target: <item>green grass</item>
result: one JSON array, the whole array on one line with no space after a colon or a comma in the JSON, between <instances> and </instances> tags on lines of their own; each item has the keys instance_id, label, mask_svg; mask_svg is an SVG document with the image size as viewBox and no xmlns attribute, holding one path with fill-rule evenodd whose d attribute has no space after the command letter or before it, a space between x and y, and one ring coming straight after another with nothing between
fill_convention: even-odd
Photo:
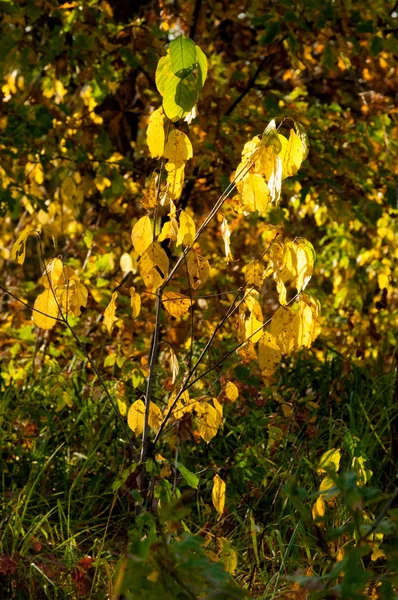
<instances>
[{"instance_id":1,"label":"green grass","mask_svg":"<svg viewBox=\"0 0 398 600\"><path fill-rule=\"evenodd\" d=\"M241 402L226 408L224 429L209 445L186 442L180 446L178 460L200 477L199 491L191 490L181 478L175 481L183 497L164 521L155 519L153 527L139 525L142 514L136 490L123 487L114 494L111 488L119 473L129 465L128 449L108 404L82 373L73 378L71 405L58 410L52 389L59 374L50 371L28 381L22 389L12 385L2 390L0 409L1 481L0 554L0 597L6 599L77 598L108 599L117 562L127 549L141 557L139 574L147 597L190 597L183 579L179 582L178 569L186 576L175 545L175 566L165 567L161 559L162 539L167 544L177 543L183 531L201 535L211 559L217 556L228 564L222 540L228 540L238 563L233 575L240 586L254 596L266 600L287 597L293 580L312 589L310 597L325 597L337 583L354 598L370 597L380 576L388 599L388 585L396 586L396 575L384 558L373 562L364 542L357 542L365 526L364 509L371 522L379 515L394 490L395 464L392 457L394 427L398 409L393 403L394 374L375 377L335 356L320 364L309 353L284 368L277 386L267 390L261 381L249 388ZM341 448L342 460L337 483L342 493L327 505L324 523L315 523L310 512L322 478L316 471L321 454L331 448ZM373 475L365 486L359 487L345 474L353 470L349 445L354 438L356 453L364 458ZM227 502L224 516L218 520L211 504L212 478L217 471L227 483ZM337 549L369 580L344 582L347 576L337 572ZM163 506L172 499L173 473L165 483L154 464L155 494ZM387 511L382 520L386 541L394 545L396 517ZM148 590L148 577L159 569L169 568L176 590L169 592L170 581L157 580ZM220 572L212 573L212 562L192 549L204 572L214 576L223 590ZM174 456L166 444L159 451L173 463ZM157 541L148 555L147 540Z\"/></svg>"}]
</instances>

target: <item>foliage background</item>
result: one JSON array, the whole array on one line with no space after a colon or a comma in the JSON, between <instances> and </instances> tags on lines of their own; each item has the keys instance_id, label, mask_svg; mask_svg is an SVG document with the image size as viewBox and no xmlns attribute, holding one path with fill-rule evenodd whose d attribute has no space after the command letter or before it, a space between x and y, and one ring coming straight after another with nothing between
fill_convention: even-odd
<instances>
[{"instance_id":1,"label":"foliage background","mask_svg":"<svg viewBox=\"0 0 398 600\"><path fill-rule=\"evenodd\" d=\"M179 460L192 472L201 474L199 491L185 502L192 509L184 527L206 538L207 549L225 563L226 539L239 566L229 568L243 588L266 598L298 584L282 578L299 570L322 577L355 534L345 531L339 543L322 539L322 528L303 521L282 492L292 474L309 495L319 488L316 466L324 450L342 448L344 469L349 471L360 456L374 474L370 484L388 496L393 490L397 456L397 406L393 374L397 340L397 111L397 6L392 2L234 2L66 2L30 0L23 2L1 2L2 24L0 47L1 86L0 245L1 285L6 290L1 297L1 353L2 493L3 509L0 577L21 594L65 593L68 588L101 596L127 543L129 515L135 511L134 481L115 499L111 483L129 463L125 441L87 359L67 330L40 331L32 325L31 313L19 300L33 306L44 262L58 255L79 273L90 294L83 316L72 322L79 337L102 372L123 415L144 389L153 323L153 298L143 293L140 317L132 321L127 288L140 283L130 228L146 212L142 202L153 185L158 163L149 157L145 134L150 113L161 104L154 79L157 62L171 39L182 33L193 38L209 58L209 74L198 104L198 117L184 129L193 143L194 157L187 165L185 185L177 208L189 209L199 224L228 184L245 142L261 132L271 118L290 117L306 128L311 154L296 176L286 181L281 202L265 216L236 214L228 202L223 210L231 229L232 262L226 263L219 221L214 220L200 247L211 264L211 275L195 304L194 319L164 319L155 393L160 404L173 387L170 347L184 366L199 352L233 299L226 292L244 285L243 266L260 257L269 241L269 225L282 228L288 237L304 236L314 244L318 259L310 287L322 304L322 333L312 349L285 360L271 382L264 382L253 361L234 355L201 383L224 402L225 426L209 447L187 432L181 441ZM220 522L211 506L211 486L215 472L227 481L227 511ZM219 334L206 363L211 366L236 343L233 323ZM171 456L165 445L171 476L154 473L160 496L171 499L169 487L190 488L174 473ZM26 229L42 232L28 237L26 261L22 268L10 259L13 242ZM266 279L261 291L263 317L270 318L279 304L272 282ZM103 314L115 288L119 291L116 325L111 336L103 325ZM329 526L337 529L348 517L347 504L331 499ZM239 401L229 406L223 390L229 380L239 386ZM377 594L377 578L343 594ZM375 564L351 554L366 569L387 573L382 557ZM373 515L384 497L375 495ZM350 434L361 441L355 447L348 442Z\"/></svg>"}]
</instances>

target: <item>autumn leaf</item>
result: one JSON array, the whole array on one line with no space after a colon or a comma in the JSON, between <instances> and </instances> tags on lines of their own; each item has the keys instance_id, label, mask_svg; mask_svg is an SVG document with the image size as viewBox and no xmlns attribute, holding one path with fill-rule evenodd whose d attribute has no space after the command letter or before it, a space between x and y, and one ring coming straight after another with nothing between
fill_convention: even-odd
<instances>
[{"instance_id":1,"label":"autumn leaf","mask_svg":"<svg viewBox=\"0 0 398 600\"><path fill-rule=\"evenodd\" d=\"M154 403L150 402L148 422L150 427L155 431L155 433L158 431L163 420L163 416L162 412L158 406Z\"/></svg>"},{"instance_id":2,"label":"autumn leaf","mask_svg":"<svg viewBox=\"0 0 398 600\"><path fill-rule=\"evenodd\" d=\"M192 158L193 154L192 144L186 134L176 129L172 129L169 133L166 145L163 154L164 158L168 159L170 163L174 164L176 166L181 164Z\"/></svg>"},{"instance_id":3,"label":"autumn leaf","mask_svg":"<svg viewBox=\"0 0 398 600\"><path fill-rule=\"evenodd\" d=\"M239 391L237 387L234 383L229 381L226 385L225 388L225 394L228 400L233 403L236 401L239 395Z\"/></svg>"},{"instance_id":4,"label":"autumn leaf","mask_svg":"<svg viewBox=\"0 0 398 600\"><path fill-rule=\"evenodd\" d=\"M167 193L170 199L176 200L181 196L184 181L184 177L185 163L168 163L164 166L167 172Z\"/></svg>"},{"instance_id":5,"label":"autumn leaf","mask_svg":"<svg viewBox=\"0 0 398 600\"><path fill-rule=\"evenodd\" d=\"M149 247L153 240L153 225L151 220L148 216L144 216L134 225L131 236L135 251L141 256L148 247Z\"/></svg>"},{"instance_id":6,"label":"autumn leaf","mask_svg":"<svg viewBox=\"0 0 398 600\"><path fill-rule=\"evenodd\" d=\"M192 218L186 211L182 210L180 214L179 222L179 226L176 244L177 247L182 244L188 246L192 246L195 237L196 229L195 223Z\"/></svg>"},{"instance_id":7,"label":"autumn leaf","mask_svg":"<svg viewBox=\"0 0 398 600\"><path fill-rule=\"evenodd\" d=\"M46 330L51 329L55 325L59 310L57 301L52 290L48 289L39 295L34 303L33 320L36 326Z\"/></svg>"},{"instance_id":8,"label":"autumn leaf","mask_svg":"<svg viewBox=\"0 0 398 600\"><path fill-rule=\"evenodd\" d=\"M193 302L190 298L179 293L171 292L164 292L162 297L162 301L167 312L173 316L177 318L188 312L193 303Z\"/></svg>"},{"instance_id":9,"label":"autumn leaf","mask_svg":"<svg viewBox=\"0 0 398 600\"><path fill-rule=\"evenodd\" d=\"M281 361L282 356L280 348L275 337L270 332L265 332L260 339L258 346L258 356L260 368L264 375L267 377L273 374Z\"/></svg>"},{"instance_id":10,"label":"autumn leaf","mask_svg":"<svg viewBox=\"0 0 398 600\"><path fill-rule=\"evenodd\" d=\"M265 273L265 269L263 264L258 261L253 261L247 265L245 272L245 279L247 285L253 285L257 287L261 287L262 286Z\"/></svg>"},{"instance_id":11,"label":"autumn leaf","mask_svg":"<svg viewBox=\"0 0 398 600\"><path fill-rule=\"evenodd\" d=\"M226 495L226 484L217 473L213 479L212 497L212 501L220 519L224 511Z\"/></svg>"},{"instance_id":12,"label":"autumn leaf","mask_svg":"<svg viewBox=\"0 0 398 600\"><path fill-rule=\"evenodd\" d=\"M219 414L217 414L217 410L207 402L202 403L196 403L196 410L198 414L198 430L199 434L206 443L209 443L217 433L220 423Z\"/></svg>"},{"instance_id":13,"label":"autumn leaf","mask_svg":"<svg viewBox=\"0 0 398 600\"><path fill-rule=\"evenodd\" d=\"M341 450L333 448L324 453L321 457L318 466L317 471L320 473L325 473L329 470L336 472L338 472L340 466L341 454Z\"/></svg>"},{"instance_id":14,"label":"autumn leaf","mask_svg":"<svg viewBox=\"0 0 398 600\"><path fill-rule=\"evenodd\" d=\"M31 233L34 233L31 228L25 228L14 243L12 248L11 255L12 260L16 260L21 266L24 263L26 255L26 243L27 239Z\"/></svg>"},{"instance_id":15,"label":"autumn leaf","mask_svg":"<svg viewBox=\"0 0 398 600\"><path fill-rule=\"evenodd\" d=\"M136 436L140 436L142 434L144 427L144 423L145 405L142 400L136 400L130 407L127 416L127 421L130 428L134 432Z\"/></svg>"},{"instance_id":16,"label":"autumn leaf","mask_svg":"<svg viewBox=\"0 0 398 600\"><path fill-rule=\"evenodd\" d=\"M245 335L246 339L250 339L253 344L256 344L261 338L263 334L263 328L262 330L263 323L257 319L252 312L249 317L245 323Z\"/></svg>"},{"instance_id":17,"label":"autumn leaf","mask_svg":"<svg viewBox=\"0 0 398 600\"><path fill-rule=\"evenodd\" d=\"M131 287L130 290L130 301L132 312L133 319L135 319L139 316L141 308L141 299L140 295L136 292L135 287Z\"/></svg>"},{"instance_id":18,"label":"autumn leaf","mask_svg":"<svg viewBox=\"0 0 398 600\"><path fill-rule=\"evenodd\" d=\"M165 140L164 123L164 116L163 109L160 107L151 114L149 118L149 122L147 130L147 142L152 159L153 158L160 158L163 153Z\"/></svg>"},{"instance_id":19,"label":"autumn leaf","mask_svg":"<svg viewBox=\"0 0 398 600\"><path fill-rule=\"evenodd\" d=\"M158 242L152 242L142 255L139 265L140 273L148 289L153 292L157 290L163 282L168 273L169 265L169 260L166 253Z\"/></svg>"},{"instance_id":20,"label":"autumn leaf","mask_svg":"<svg viewBox=\"0 0 398 600\"><path fill-rule=\"evenodd\" d=\"M243 206L243 209L252 212L256 211L261 212L266 212L268 207L269 190L265 181L261 175L257 174L253 174L249 172L236 186L240 193L240 200Z\"/></svg>"},{"instance_id":21,"label":"autumn leaf","mask_svg":"<svg viewBox=\"0 0 398 600\"><path fill-rule=\"evenodd\" d=\"M118 296L117 291L112 294L111 300L105 310L104 315L104 323L109 333L111 333L114 325L118 318L115 316L116 308L116 300Z\"/></svg>"},{"instance_id":22,"label":"autumn leaf","mask_svg":"<svg viewBox=\"0 0 398 600\"><path fill-rule=\"evenodd\" d=\"M222 236L224 242L225 254L227 261L229 261L233 259L230 246L230 240L231 232L227 221L224 216L223 218L222 216L221 228L221 232Z\"/></svg>"},{"instance_id":23,"label":"autumn leaf","mask_svg":"<svg viewBox=\"0 0 398 600\"><path fill-rule=\"evenodd\" d=\"M187 254L187 266L190 284L193 289L196 289L206 282L209 276L210 268L209 262L203 257L199 254L192 250Z\"/></svg>"}]
</instances>

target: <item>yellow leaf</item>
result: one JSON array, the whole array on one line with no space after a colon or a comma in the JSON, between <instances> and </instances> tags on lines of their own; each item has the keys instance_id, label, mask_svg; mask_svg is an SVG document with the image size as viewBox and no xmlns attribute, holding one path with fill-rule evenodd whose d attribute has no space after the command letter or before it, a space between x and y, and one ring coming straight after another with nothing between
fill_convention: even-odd
<instances>
[{"instance_id":1,"label":"yellow leaf","mask_svg":"<svg viewBox=\"0 0 398 600\"><path fill-rule=\"evenodd\" d=\"M269 376L277 369L282 357L281 350L274 336L270 333L266 331L262 336L259 342L258 349L258 354L260 369L266 372L265 376Z\"/></svg>"},{"instance_id":2,"label":"yellow leaf","mask_svg":"<svg viewBox=\"0 0 398 600\"><path fill-rule=\"evenodd\" d=\"M163 282L168 273L169 265L169 260L166 253L158 242L153 242L145 251L142 256L139 265L140 273L148 289L153 292L157 290Z\"/></svg>"},{"instance_id":3,"label":"yellow leaf","mask_svg":"<svg viewBox=\"0 0 398 600\"><path fill-rule=\"evenodd\" d=\"M324 499L320 496L319 496L316 502L313 506L312 511L312 516L314 520L324 517L325 513L325 509L326 505Z\"/></svg>"},{"instance_id":4,"label":"yellow leaf","mask_svg":"<svg viewBox=\"0 0 398 600\"><path fill-rule=\"evenodd\" d=\"M126 416L127 412L127 406L126 402L122 399L117 398L117 403L119 411L121 415L122 416Z\"/></svg>"},{"instance_id":5,"label":"yellow leaf","mask_svg":"<svg viewBox=\"0 0 398 600\"><path fill-rule=\"evenodd\" d=\"M319 316L320 308L319 302L314 298L305 294L301 294L300 298L295 304L292 309L288 307L280 307L275 313L272 319L270 330L280 348L282 353L289 354L296 348L297 349L303 346L309 348L320 332Z\"/></svg>"},{"instance_id":6,"label":"yellow leaf","mask_svg":"<svg viewBox=\"0 0 398 600\"><path fill-rule=\"evenodd\" d=\"M302 346L309 348L321 331L319 319L320 307L319 301L313 297L306 294L301 294L299 301L294 306L296 313L294 324L295 328L295 342L296 348L300 348Z\"/></svg>"},{"instance_id":7,"label":"yellow leaf","mask_svg":"<svg viewBox=\"0 0 398 600\"><path fill-rule=\"evenodd\" d=\"M245 322L245 333L246 339L250 339L253 344L256 344L261 338L263 334L263 330L262 328L263 324L261 321L257 320L253 313L251 313L249 318Z\"/></svg>"},{"instance_id":8,"label":"yellow leaf","mask_svg":"<svg viewBox=\"0 0 398 600\"><path fill-rule=\"evenodd\" d=\"M265 272L264 265L258 261L252 261L246 268L245 275L246 285L253 285L257 287L262 287Z\"/></svg>"},{"instance_id":9,"label":"yellow leaf","mask_svg":"<svg viewBox=\"0 0 398 600\"><path fill-rule=\"evenodd\" d=\"M168 174L167 177L167 192L169 197L173 200L177 200L180 196L182 191L184 180L184 175L185 163L168 163L164 166Z\"/></svg>"},{"instance_id":10,"label":"yellow leaf","mask_svg":"<svg viewBox=\"0 0 398 600\"><path fill-rule=\"evenodd\" d=\"M128 425L137 436L139 436L142 434L144 427L144 420L145 406L143 400L136 400L130 407L128 412L127 419Z\"/></svg>"},{"instance_id":11,"label":"yellow leaf","mask_svg":"<svg viewBox=\"0 0 398 600\"><path fill-rule=\"evenodd\" d=\"M126 275L131 272L133 267L133 263L131 255L129 253L125 252L126 253L123 253L120 259L120 267L123 273L123 275Z\"/></svg>"},{"instance_id":12,"label":"yellow leaf","mask_svg":"<svg viewBox=\"0 0 398 600\"><path fill-rule=\"evenodd\" d=\"M169 133L166 145L164 149L163 156L175 165L180 163L184 163L193 156L192 144L186 134L176 129L174 129Z\"/></svg>"},{"instance_id":13,"label":"yellow leaf","mask_svg":"<svg viewBox=\"0 0 398 600\"><path fill-rule=\"evenodd\" d=\"M55 290L58 286L60 278L63 280L60 283L61 287L65 286L69 280L74 278L77 279L77 276L73 270L68 267L64 267L63 262L58 258L54 258L48 262L43 273L42 278L43 284L45 288ZM66 277L65 279L64 272L64 268L66 269Z\"/></svg>"},{"instance_id":14,"label":"yellow leaf","mask_svg":"<svg viewBox=\"0 0 398 600\"><path fill-rule=\"evenodd\" d=\"M57 302L51 289L48 289L39 295L34 303L33 320L37 326L43 329L51 329L55 325L59 310Z\"/></svg>"},{"instance_id":15,"label":"yellow leaf","mask_svg":"<svg viewBox=\"0 0 398 600\"><path fill-rule=\"evenodd\" d=\"M175 392L171 395L168 401L168 411L173 405L173 410L172 414L175 419L178 420L182 418L184 414L191 412L195 408L196 402L191 402L189 396L189 392L185 391L180 397L176 404L174 404L176 396Z\"/></svg>"},{"instance_id":16,"label":"yellow leaf","mask_svg":"<svg viewBox=\"0 0 398 600\"><path fill-rule=\"evenodd\" d=\"M153 158L160 158L163 153L165 140L164 125L164 116L163 109L160 107L151 114L147 130L147 142L152 159Z\"/></svg>"},{"instance_id":17,"label":"yellow leaf","mask_svg":"<svg viewBox=\"0 0 398 600\"><path fill-rule=\"evenodd\" d=\"M130 300L132 312L133 319L137 318L140 312L141 308L141 299L140 295L136 292L134 287L130 287Z\"/></svg>"},{"instance_id":18,"label":"yellow leaf","mask_svg":"<svg viewBox=\"0 0 398 600\"><path fill-rule=\"evenodd\" d=\"M385 552L381 549L377 547L375 547L372 552L371 556L371 560L374 561L378 560L380 558L386 558Z\"/></svg>"},{"instance_id":19,"label":"yellow leaf","mask_svg":"<svg viewBox=\"0 0 398 600\"><path fill-rule=\"evenodd\" d=\"M162 301L166 310L173 316L177 318L188 312L193 302L190 298L179 293L171 292L164 292L163 294Z\"/></svg>"},{"instance_id":20,"label":"yellow leaf","mask_svg":"<svg viewBox=\"0 0 398 600\"><path fill-rule=\"evenodd\" d=\"M210 270L210 266L208 261L199 254L192 250L187 254L187 266L189 277L191 287L196 290L198 287L206 282L209 276Z\"/></svg>"},{"instance_id":21,"label":"yellow leaf","mask_svg":"<svg viewBox=\"0 0 398 600\"><path fill-rule=\"evenodd\" d=\"M193 243L196 232L196 228L194 220L192 218L186 211L182 210L180 214L179 223L179 227L176 244L177 247L182 244L190 247Z\"/></svg>"},{"instance_id":22,"label":"yellow leaf","mask_svg":"<svg viewBox=\"0 0 398 600\"><path fill-rule=\"evenodd\" d=\"M21 266L24 263L26 254L26 241L28 237L31 233L35 233L29 228L26 228L19 236L13 245L11 255L12 260L16 260Z\"/></svg>"},{"instance_id":23,"label":"yellow leaf","mask_svg":"<svg viewBox=\"0 0 398 600\"><path fill-rule=\"evenodd\" d=\"M327 451L322 455L320 460L317 471L320 473L324 473L328 470L331 470L337 473L339 469L340 465L341 453L340 449L333 448Z\"/></svg>"},{"instance_id":24,"label":"yellow leaf","mask_svg":"<svg viewBox=\"0 0 398 600\"><path fill-rule=\"evenodd\" d=\"M178 233L178 222L173 216L170 220L165 222L159 235L157 239L160 243L166 239L169 239L176 242Z\"/></svg>"},{"instance_id":25,"label":"yellow leaf","mask_svg":"<svg viewBox=\"0 0 398 600\"><path fill-rule=\"evenodd\" d=\"M311 243L304 239L299 239L294 243L296 256L296 279L295 283L298 294L304 290L312 276L315 259L315 252Z\"/></svg>"},{"instance_id":26,"label":"yellow leaf","mask_svg":"<svg viewBox=\"0 0 398 600\"><path fill-rule=\"evenodd\" d=\"M239 395L239 391L236 385L232 382L227 382L227 383L225 387L225 393L228 400L232 403L236 401Z\"/></svg>"},{"instance_id":27,"label":"yellow leaf","mask_svg":"<svg viewBox=\"0 0 398 600\"><path fill-rule=\"evenodd\" d=\"M229 228L227 220L223 216L221 224L221 233L223 238L225 250L225 254L227 259L227 261L232 260L232 256L230 246L230 240L231 232Z\"/></svg>"},{"instance_id":28,"label":"yellow leaf","mask_svg":"<svg viewBox=\"0 0 398 600\"><path fill-rule=\"evenodd\" d=\"M104 312L104 323L109 333L112 331L114 324L117 320L117 317L115 316L116 308L116 300L118 296L117 291L112 294L111 300Z\"/></svg>"},{"instance_id":29,"label":"yellow leaf","mask_svg":"<svg viewBox=\"0 0 398 600\"><path fill-rule=\"evenodd\" d=\"M153 225L151 220L148 216L144 216L134 225L131 236L135 251L141 256L148 247L149 247L153 240Z\"/></svg>"},{"instance_id":30,"label":"yellow leaf","mask_svg":"<svg viewBox=\"0 0 398 600\"><path fill-rule=\"evenodd\" d=\"M326 476L321 482L320 484L319 491L324 493L321 495L329 500L331 500L335 498L339 495L339 491L337 489L336 491L332 493L333 492L329 491L336 487L334 482L330 477Z\"/></svg>"},{"instance_id":31,"label":"yellow leaf","mask_svg":"<svg viewBox=\"0 0 398 600\"><path fill-rule=\"evenodd\" d=\"M155 433L158 431L163 420L163 417L162 412L158 406L152 402L150 402L149 414L149 418L148 422L150 427L155 431Z\"/></svg>"},{"instance_id":32,"label":"yellow leaf","mask_svg":"<svg viewBox=\"0 0 398 600\"><path fill-rule=\"evenodd\" d=\"M290 308L281 306L274 314L271 323L270 332L274 339L276 339L281 352L285 354L290 354L293 350L295 348L296 338L295 315Z\"/></svg>"},{"instance_id":33,"label":"yellow leaf","mask_svg":"<svg viewBox=\"0 0 398 600\"><path fill-rule=\"evenodd\" d=\"M221 552L222 560L225 570L232 575L235 573L238 563L238 555L236 551L228 540L224 538L220 538Z\"/></svg>"},{"instance_id":34,"label":"yellow leaf","mask_svg":"<svg viewBox=\"0 0 398 600\"><path fill-rule=\"evenodd\" d=\"M269 192L267 184L261 175L249 173L237 184L237 188L241 195L241 201L245 210L250 211L266 212L268 207Z\"/></svg>"},{"instance_id":35,"label":"yellow leaf","mask_svg":"<svg viewBox=\"0 0 398 600\"><path fill-rule=\"evenodd\" d=\"M219 416L215 408L208 403L204 402L205 403L196 403L196 409L198 413L198 431L200 436L208 443L210 442L217 433L219 425Z\"/></svg>"},{"instance_id":36,"label":"yellow leaf","mask_svg":"<svg viewBox=\"0 0 398 600\"><path fill-rule=\"evenodd\" d=\"M170 346L169 353L169 361L172 374L172 384L174 384L179 372L179 362L176 354L172 348Z\"/></svg>"},{"instance_id":37,"label":"yellow leaf","mask_svg":"<svg viewBox=\"0 0 398 600\"><path fill-rule=\"evenodd\" d=\"M226 495L226 485L224 481L220 477L217 473L213 478L212 501L214 506L220 518L224 511Z\"/></svg>"},{"instance_id":38,"label":"yellow leaf","mask_svg":"<svg viewBox=\"0 0 398 600\"><path fill-rule=\"evenodd\" d=\"M217 417L217 423L218 427L222 425L223 421L223 408L216 398L211 399L213 400L214 407L216 411Z\"/></svg>"},{"instance_id":39,"label":"yellow leaf","mask_svg":"<svg viewBox=\"0 0 398 600\"><path fill-rule=\"evenodd\" d=\"M78 281L72 280L69 286L68 305L66 309L76 316L79 316L81 313L81 307L85 307L87 304L88 296L88 292L86 287Z\"/></svg>"},{"instance_id":40,"label":"yellow leaf","mask_svg":"<svg viewBox=\"0 0 398 600\"><path fill-rule=\"evenodd\" d=\"M305 149L301 140L292 128L291 128L289 139L282 150L281 154L283 174L283 178L295 175L299 169L305 156Z\"/></svg>"},{"instance_id":41,"label":"yellow leaf","mask_svg":"<svg viewBox=\"0 0 398 600\"><path fill-rule=\"evenodd\" d=\"M235 184L239 183L246 175L253 164L259 152L260 146L260 138L257 136L245 144L242 153L242 159L236 170L234 180Z\"/></svg>"}]
</instances>

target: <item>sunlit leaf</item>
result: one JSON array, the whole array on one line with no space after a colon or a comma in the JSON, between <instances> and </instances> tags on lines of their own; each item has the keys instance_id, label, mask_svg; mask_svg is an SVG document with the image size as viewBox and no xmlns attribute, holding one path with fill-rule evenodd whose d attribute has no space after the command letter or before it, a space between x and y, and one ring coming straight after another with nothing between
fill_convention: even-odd
<instances>
[{"instance_id":1,"label":"sunlit leaf","mask_svg":"<svg viewBox=\"0 0 398 600\"><path fill-rule=\"evenodd\" d=\"M340 466L341 454L340 449L333 448L325 452L321 457L319 462L317 471L324 474L327 470L331 470L335 472L338 472Z\"/></svg>"},{"instance_id":2,"label":"sunlit leaf","mask_svg":"<svg viewBox=\"0 0 398 600\"><path fill-rule=\"evenodd\" d=\"M268 207L269 192L267 184L261 175L257 174L253 174L249 172L237 185L240 194L241 201L245 210L252 212L256 211L261 212L266 212Z\"/></svg>"},{"instance_id":3,"label":"sunlit leaf","mask_svg":"<svg viewBox=\"0 0 398 600\"><path fill-rule=\"evenodd\" d=\"M148 216L144 216L134 225L131 236L135 251L140 255L149 247L153 240L153 224L151 220Z\"/></svg>"},{"instance_id":4,"label":"sunlit leaf","mask_svg":"<svg viewBox=\"0 0 398 600\"><path fill-rule=\"evenodd\" d=\"M196 405L196 409L198 413L198 431L200 436L208 443L210 442L217 433L219 425L219 417L215 408L208 403L204 402Z\"/></svg>"},{"instance_id":5,"label":"sunlit leaf","mask_svg":"<svg viewBox=\"0 0 398 600\"><path fill-rule=\"evenodd\" d=\"M164 122L164 116L163 109L160 107L151 114L147 130L147 142L149 149L152 158L158 158L162 156L164 148L165 141Z\"/></svg>"},{"instance_id":6,"label":"sunlit leaf","mask_svg":"<svg viewBox=\"0 0 398 600\"><path fill-rule=\"evenodd\" d=\"M184 181L184 177L185 163L166 163L165 168L167 172L167 193L169 197L173 200L177 200L180 196L182 191Z\"/></svg>"},{"instance_id":7,"label":"sunlit leaf","mask_svg":"<svg viewBox=\"0 0 398 600\"><path fill-rule=\"evenodd\" d=\"M133 263L131 255L129 253L125 252L126 253L123 253L120 259L120 267L124 275L126 275L131 272L133 267Z\"/></svg>"},{"instance_id":8,"label":"sunlit leaf","mask_svg":"<svg viewBox=\"0 0 398 600\"><path fill-rule=\"evenodd\" d=\"M190 284L193 289L197 289L198 287L206 282L209 276L210 268L209 262L199 254L192 250L187 254L187 265L190 282Z\"/></svg>"},{"instance_id":9,"label":"sunlit leaf","mask_svg":"<svg viewBox=\"0 0 398 600\"><path fill-rule=\"evenodd\" d=\"M11 255L12 260L16 260L21 266L24 263L26 254L26 241L29 235L34 232L30 228L26 228L19 236L14 243L12 248Z\"/></svg>"},{"instance_id":10,"label":"sunlit leaf","mask_svg":"<svg viewBox=\"0 0 398 600\"><path fill-rule=\"evenodd\" d=\"M246 339L250 339L253 344L256 344L261 338L263 334L263 328L262 330L263 323L256 318L252 312L248 318L245 323L245 331Z\"/></svg>"},{"instance_id":11,"label":"sunlit leaf","mask_svg":"<svg viewBox=\"0 0 398 600\"><path fill-rule=\"evenodd\" d=\"M212 497L212 501L215 508L220 518L224 511L226 495L226 484L217 473L213 479Z\"/></svg>"},{"instance_id":12,"label":"sunlit leaf","mask_svg":"<svg viewBox=\"0 0 398 600\"><path fill-rule=\"evenodd\" d=\"M162 412L158 406L154 403L150 402L148 422L150 427L155 431L155 433L158 431L163 420L163 416Z\"/></svg>"},{"instance_id":13,"label":"sunlit leaf","mask_svg":"<svg viewBox=\"0 0 398 600\"><path fill-rule=\"evenodd\" d=\"M195 236L196 232L196 228L195 223L193 219L186 211L182 210L180 214L179 223L179 227L176 244L177 247L182 244L188 246L192 246Z\"/></svg>"},{"instance_id":14,"label":"sunlit leaf","mask_svg":"<svg viewBox=\"0 0 398 600\"><path fill-rule=\"evenodd\" d=\"M132 311L132 315L133 319L135 319L139 316L141 308L141 299L140 295L136 292L135 287L131 287L130 290L130 302Z\"/></svg>"},{"instance_id":15,"label":"sunlit leaf","mask_svg":"<svg viewBox=\"0 0 398 600\"><path fill-rule=\"evenodd\" d=\"M230 240L231 232L227 221L224 216L222 219L221 226L221 231L222 237L224 242L225 254L227 261L232 260L232 257L230 245Z\"/></svg>"},{"instance_id":16,"label":"sunlit leaf","mask_svg":"<svg viewBox=\"0 0 398 600\"><path fill-rule=\"evenodd\" d=\"M57 302L51 289L48 289L39 295L34 303L33 320L37 326L43 329L51 329L55 324L59 311Z\"/></svg>"},{"instance_id":17,"label":"sunlit leaf","mask_svg":"<svg viewBox=\"0 0 398 600\"><path fill-rule=\"evenodd\" d=\"M104 324L110 334L117 319L115 315L116 309L116 300L118 296L118 292L113 292L110 302L106 308L104 314Z\"/></svg>"},{"instance_id":18,"label":"sunlit leaf","mask_svg":"<svg viewBox=\"0 0 398 600\"><path fill-rule=\"evenodd\" d=\"M193 302L190 298L179 293L173 292L164 292L162 297L162 301L167 312L173 316L177 318L188 312Z\"/></svg>"},{"instance_id":19,"label":"sunlit leaf","mask_svg":"<svg viewBox=\"0 0 398 600\"><path fill-rule=\"evenodd\" d=\"M169 133L166 145L164 149L163 156L176 166L184 163L193 156L193 152L192 145L187 135L181 131L174 129Z\"/></svg>"},{"instance_id":20,"label":"sunlit leaf","mask_svg":"<svg viewBox=\"0 0 398 600\"><path fill-rule=\"evenodd\" d=\"M274 336L270 332L265 332L260 339L258 346L258 356L260 368L266 377L270 375L277 369L282 357L281 350Z\"/></svg>"},{"instance_id":21,"label":"sunlit leaf","mask_svg":"<svg viewBox=\"0 0 398 600\"><path fill-rule=\"evenodd\" d=\"M169 260L166 253L158 242L153 242L145 251L142 256L139 265L140 273L147 287L151 292L156 291L163 282L168 273L169 265Z\"/></svg>"},{"instance_id":22,"label":"sunlit leaf","mask_svg":"<svg viewBox=\"0 0 398 600\"><path fill-rule=\"evenodd\" d=\"M245 279L247 285L253 285L257 287L262 287L265 271L264 265L258 261L253 261L247 265L245 272Z\"/></svg>"},{"instance_id":23,"label":"sunlit leaf","mask_svg":"<svg viewBox=\"0 0 398 600\"><path fill-rule=\"evenodd\" d=\"M137 436L139 436L142 434L144 427L144 422L145 406L143 400L136 400L130 407L128 412L127 419L128 425Z\"/></svg>"},{"instance_id":24,"label":"sunlit leaf","mask_svg":"<svg viewBox=\"0 0 398 600\"><path fill-rule=\"evenodd\" d=\"M232 403L236 401L239 395L239 391L236 385L232 382L227 382L226 386L225 387L225 394L228 400Z\"/></svg>"},{"instance_id":25,"label":"sunlit leaf","mask_svg":"<svg viewBox=\"0 0 398 600\"><path fill-rule=\"evenodd\" d=\"M326 505L324 500L322 496L319 496L312 509L312 516L314 520L320 519L320 518L324 517Z\"/></svg>"}]
</instances>

